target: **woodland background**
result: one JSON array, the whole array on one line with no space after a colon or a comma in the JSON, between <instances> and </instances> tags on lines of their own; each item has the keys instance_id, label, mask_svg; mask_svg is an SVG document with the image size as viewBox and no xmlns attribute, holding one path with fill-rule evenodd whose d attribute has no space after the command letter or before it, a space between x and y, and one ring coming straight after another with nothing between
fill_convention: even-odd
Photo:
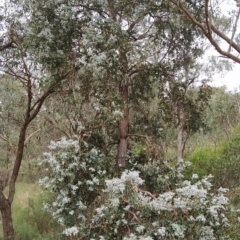
<instances>
[{"instance_id":1,"label":"woodland background","mask_svg":"<svg viewBox=\"0 0 240 240\"><path fill-rule=\"evenodd\" d=\"M232 9L225 11L218 1L150 0L146 1L106 0L70 0L18 1L8 0L1 8L0 67L0 201L2 231L0 235L1 239L122 239L126 240L153 239L239 239L239 233L240 132L240 91L229 91L224 87L211 87L210 82L216 73L229 71L234 63L240 64L238 22L240 13L238 0ZM220 54L214 57L210 56L204 63L201 59L211 46Z\"/></svg>"}]
</instances>

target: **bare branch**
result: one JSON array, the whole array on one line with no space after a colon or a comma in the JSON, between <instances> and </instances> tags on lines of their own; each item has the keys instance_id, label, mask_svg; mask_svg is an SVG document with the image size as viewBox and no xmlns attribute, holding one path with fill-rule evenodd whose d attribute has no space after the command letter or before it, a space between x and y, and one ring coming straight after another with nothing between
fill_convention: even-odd
<instances>
[{"instance_id":1,"label":"bare branch","mask_svg":"<svg viewBox=\"0 0 240 240\"><path fill-rule=\"evenodd\" d=\"M179 8L189 20L202 30L203 34L207 37L210 42L221 55L230 59L238 63L240 63L240 58L234 55L223 50L222 49L217 42L213 39L209 33L208 29L193 16L189 10L185 7L183 3L180 2L180 0L176 1L174 0L170 0L173 4L179 7ZM211 26L211 30L215 33L221 38L229 44L231 43L231 39L227 37L224 33L220 31L215 27L212 24ZM232 45L233 48L239 53L240 53L240 48L237 44L233 42Z\"/></svg>"},{"instance_id":2,"label":"bare branch","mask_svg":"<svg viewBox=\"0 0 240 240\"><path fill-rule=\"evenodd\" d=\"M211 21L211 17L209 13L209 9L208 11L209 7L209 0L206 0L205 6L205 10L206 20L208 32L209 34L209 36L212 40L212 35L211 24L212 26Z\"/></svg>"},{"instance_id":3,"label":"bare branch","mask_svg":"<svg viewBox=\"0 0 240 240\"><path fill-rule=\"evenodd\" d=\"M16 48L16 46L14 46L14 42L12 41L4 45L0 46L0 51L2 51L6 49L12 48Z\"/></svg>"},{"instance_id":4,"label":"bare branch","mask_svg":"<svg viewBox=\"0 0 240 240\"><path fill-rule=\"evenodd\" d=\"M25 144L29 141L32 136L41 130L42 129L38 129L32 133L26 138L25 143Z\"/></svg>"},{"instance_id":5,"label":"bare branch","mask_svg":"<svg viewBox=\"0 0 240 240\"><path fill-rule=\"evenodd\" d=\"M237 16L234 24L231 38L229 45L228 52L229 54L231 50L231 48L235 34L237 29L237 25L240 15L240 8L239 8Z\"/></svg>"},{"instance_id":6,"label":"bare branch","mask_svg":"<svg viewBox=\"0 0 240 240\"><path fill-rule=\"evenodd\" d=\"M133 216L132 220L135 220L140 223L140 220L139 219L133 211L129 210L128 209L128 213L129 213Z\"/></svg>"},{"instance_id":7,"label":"bare branch","mask_svg":"<svg viewBox=\"0 0 240 240\"><path fill-rule=\"evenodd\" d=\"M145 138L147 143L149 144L147 145L150 145L150 141L148 136L139 134L128 134L128 136L132 137L130 136L139 137Z\"/></svg>"},{"instance_id":8,"label":"bare branch","mask_svg":"<svg viewBox=\"0 0 240 240\"><path fill-rule=\"evenodd\" d=\"M159 195L157 194L152 194L151 192L144 190L140 189L140 188L136 186L133 188L137 191L141 192L150 197L152 198L150 199L157 199L155 198Z\"/></svg>"}]
</instances>

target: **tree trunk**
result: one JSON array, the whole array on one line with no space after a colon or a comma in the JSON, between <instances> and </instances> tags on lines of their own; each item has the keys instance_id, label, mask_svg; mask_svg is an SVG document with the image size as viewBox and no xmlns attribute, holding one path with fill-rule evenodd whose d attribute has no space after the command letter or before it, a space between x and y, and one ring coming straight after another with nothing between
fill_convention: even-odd
<instances>
[{"instance_id":1,"label":"tree trunk","mask_svg":"<svg viewBox=\"0 0 240 240\"><path fill-rule=\"evenodd\" d=\"M4 240L13 240L15 239L15 235L13 225L11 210L11 204L4 196L4 199L3 200L1 196L1 201L0 205L2 220L4 236Z\"/></svg>"},{"instance_id":2,"label":"tree trunk","mask_svg":"<svg viewBox=\"0 0 240 240\"><path fill-rule=\"evenodd\" d=\"M179 126L178 127L178 132L177 147L177 163L179 163L183 161L183 129L181 125Z\"/></svg>"},{"instance_id":3,"label":"tree trunk","mask_svg":"<svg viewBox=\"0 0 240 240\"><path fill-rule=\"evenodd\" d=\"M184 126L183 128L184 122L184 113L182 107L180 106L178 110L178 130L177 147L177 163L179 163L183 161L184 142L183 140L184 128L183 130Z\"/></svg>"},{"instance_id":4,"label":"tree trunk","mask_svg":"<svg viewBox=\"0 0 240 240\"><path fill-rule=\"evenodd\" d=\"M129 110L128 106L126 106L123 112L123 119L120 120L118 124L119 137L118 142L118 157L117 155L118 160L117 161L119 166L124 167L126 167L127 163L127 157L128 143L127 139L128 137L129 119ZM124 102L127 103L128 97L128 86L126 85L122 86L120 86L119 89L120 95Z\"/></svg>"}]
</instances>

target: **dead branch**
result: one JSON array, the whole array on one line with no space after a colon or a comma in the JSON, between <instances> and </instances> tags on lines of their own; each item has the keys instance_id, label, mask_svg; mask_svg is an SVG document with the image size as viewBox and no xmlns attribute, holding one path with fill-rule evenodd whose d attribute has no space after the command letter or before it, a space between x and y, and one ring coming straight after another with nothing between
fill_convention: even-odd
<instances>
[{"instance_id":1,"label":"dead branch","mask_svg":"<svg viewBox=\"0 0 240 240\"><path fill-rule=\"evenodd\" d=\"M29 141L32 136L41 130L42 129L38 129L32 133L26 138L25 143L25 144Z\"/></svg>"},{"instance_id":2,"label":"dead branch","mask_svg":"<svg viewBox=\"0 0 240 240\"><path fill-rule=\"evenodd\" d=\"M148 145L151 145L151 143L148 136L139 134L128 134L128 136L132 137L130 136L136 137L140 137L145 138Z\"/></svg>"},{"instance_id":3,"label":"dead branch","mask_svg":"<svg viewBox=\"0 0 240 240\"><path fill-rule=\"evenodd\" d=\"M129 213L134 217L130 220L132 221L135 220L140 223L140 220L139 219L133 211L129 210L128 209L128 213Z\"/></svg>"}]
</instances>

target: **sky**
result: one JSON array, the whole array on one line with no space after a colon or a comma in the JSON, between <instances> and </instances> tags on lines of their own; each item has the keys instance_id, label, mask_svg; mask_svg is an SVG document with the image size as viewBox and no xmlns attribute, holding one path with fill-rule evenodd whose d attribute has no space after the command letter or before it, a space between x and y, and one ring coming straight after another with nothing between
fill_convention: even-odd
<instances>
[{"instance_id":1,"label":"sky","mask_svg":"<svg viewBox=\"0 0 240 240\"><path fill-rule=\"evenodd\" d=\"M229 71L222 76L216 76L213 78L212 85L216 86L220 86L224 85L226 86L228 90L233 91L237 90L240 91L240 64L235 63L233 66L233 70ZM225 13L230 10L234 8L236 8L236 4L235 0L222 0L222 11L226 11ZM240 23L238 21L238 28L240 27ZM216 55L216 51L214 50L215 53L212 55ZM226 46L226 50L228 47L229 46ZM239 32L239 28L238 31L236 32ZM217 55L219 56L218 52Z\"/></svg>"},{"instance_id":2,"label":"sky","mask_svg":"<svg viewBox=\"0 0 240 240\"><path fill-rule=\"evenodd\" d=\"M213 82L212 80L212 85L215 86L220 86L225 85L229 91L233 91L237 90L240 91L240 64L235 64L235 65L232 71L230 71L223 76L218 76L214 77Z\"/></svg>"}]
</instances>

